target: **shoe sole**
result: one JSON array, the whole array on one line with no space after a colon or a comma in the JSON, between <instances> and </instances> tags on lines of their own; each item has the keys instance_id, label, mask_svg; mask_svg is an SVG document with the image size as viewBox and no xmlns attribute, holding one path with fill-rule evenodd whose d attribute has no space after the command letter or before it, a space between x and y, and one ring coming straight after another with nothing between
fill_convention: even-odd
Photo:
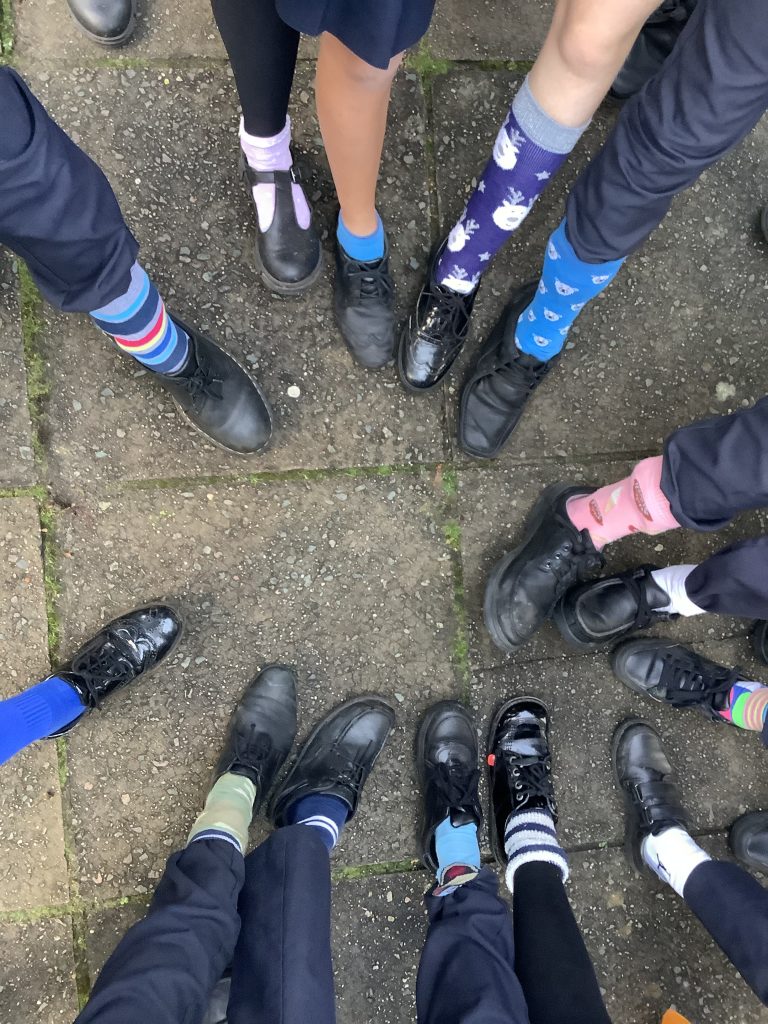
<instances>
[{"instance_id":1,"label":"shoe sole","mask_svg":"<svg viewBox=\"0 0 768 1024\"><path fill-rule=\"evenodd\" d=\"M119 47L127 43L135 32L136 22L136 15L132 16L128 25L120 36L108 39L99 36L85 28L77 19L68 7L69 14L72 21L83 35L92 42L106 48L114 48Z\"/></svg>"},{"instance_id":2,"label":"shoe sole","mask_svg":"<svg viewBox=\"0 0 768 1024\"><path fill-rule=\"evenodd\" d=\"M611 759L613 776L624 803L624 854L628 862L639 874L643 874L646 867L642 859L640 844L636 844L636 835L634 823L635 817L634 806L621 783L617 766L617 752L622 739L630 728L639 725L648 726L649 722L637 717L632 717L625 720L618 726L613 735L611 747Z\"/></svg>"},{"instance_id":3,"label":"shoe sole","mask_svg":"<svg viewBox=\"0 0 768 1024\"><path fill-rule=\"evenodd\" d=\"M285 297L292 297L307 291L316 283L322 272L325 258L322 246L320 250L320 255L316 266L307 277L297 282L284 282L272 276L265 268L257 244L253 246L256 268L259 272L263 282L272 293Z\"/></svg>"}]
</instances>

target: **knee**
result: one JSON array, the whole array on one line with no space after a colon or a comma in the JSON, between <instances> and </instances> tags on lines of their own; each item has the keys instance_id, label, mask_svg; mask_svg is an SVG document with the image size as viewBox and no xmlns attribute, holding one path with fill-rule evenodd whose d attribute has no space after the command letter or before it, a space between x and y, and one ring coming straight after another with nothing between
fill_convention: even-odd
<instances>
[{"instance_id":1,"label":"knee","mask_svg":"<svg viewBox=\"0 0 768 1024\"><path fill-rule=\"evenodd\" d=\"M341 58L341 68L352 89L373 93L389 89L402 61L403 54L398 54L390 60L389 66L385 69L375 67L367 63L345 48Z\"/></svg>"},{"instance_id":2,"label":"knee","mask_svg":"<svg viewBox=\"0 0 768 1024\"><path fill-rule=\"evenodd\" d=\"M579 11L577 4L567 4L565 14L555 32L554 42L563 65L574 77L588 80L601 79L607 72L612 74L630 48L640 26L632 26L628 29L619 30L600 24L595 18Z\"/></svg>"}]
</instances>

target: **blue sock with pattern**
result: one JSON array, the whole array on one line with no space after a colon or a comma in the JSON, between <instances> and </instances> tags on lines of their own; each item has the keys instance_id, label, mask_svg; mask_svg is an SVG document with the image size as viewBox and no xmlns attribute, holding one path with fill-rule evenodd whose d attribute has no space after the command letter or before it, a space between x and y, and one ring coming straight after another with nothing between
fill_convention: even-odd
<instances>
[{"instance_id":1,"label":"blue sock with pattern","mask_svg":"<svg viewBox=\"0 0 768 1024\"><path fill-rule=\"evenodd\" d=\"M342 829L349 817L349 808L345 802L335 796L324 794L314 794L297 800L286 809L286 818L288 825L303 824L317 829L321 839L330 852L337 843Z\"/></svg>"},{"instance_id":2,"label":"blue sock with pattern","mask_svg":"<svg viewBox=\"0 0 768 1024\"><path fill-rule=\"evenodd\" d=\"M599 294L615 276L623 263L622 259L599 264L587 263L579 259L568 240L564 219L549 239L541 277L534 299L519 317L515 336L516 344L519 350L542 361L550 360L562 350L571 327L584 306Z\"/></svg>"},{"instance_id":3,"label":"blue sock with pattern","mask_svg":"<svg viewBox=\"0 0 768 1024\"><path fill-rule=\"evenodd\" d=\"M77 692L69 682L53 675L18 695L0 702L0 764L5 762L30 743L46 737L67 725L84 713L86 709Z\"/></svg>"},{"instance_id":4,"label":"blue sock with pattern","mask_svg":"<svg viewBox=\"0 0 768 1024\"><path fill-rule=\"evenodd\" d=\"M438 863L437 878L442 885L451 875L466 878L479 872L481 861L477 826L472 822L454 827L449 816L437 826L435 833L435 850Z\"/></svg>"}]
</instances>

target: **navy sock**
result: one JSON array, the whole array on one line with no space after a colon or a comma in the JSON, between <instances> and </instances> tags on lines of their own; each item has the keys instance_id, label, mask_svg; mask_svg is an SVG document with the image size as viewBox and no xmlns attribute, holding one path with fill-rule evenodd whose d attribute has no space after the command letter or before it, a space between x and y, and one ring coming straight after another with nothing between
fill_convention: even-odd
<instances>
[{"instance_id":1,"label":"navy sock","mask_svg":"<svg viewBox=\"0 0 768 1024\"><path fill-rule=\"evenodd\" d=\"M452 868L460 867L472 870L459 872L461 876L479 872L481 860L478 839L477 825L471 823L454 827L449 816L437 827L435 834L435 849L438 862L437 879L442 884L446 879L446 873Z\"/></svg>"},{"instance_id":2,"label":"navy sock","mask_svg":"<svg viewBox=\"0 0 768 1024\"><path fill-rule=\"evenodd\" d=\"M315 794L297 800L287 808L286 817L288 825L303 824L318 830L320 837L330 852L338 841L340 833L349 816L349 808L345 802L335 796L323 794Z\"/></svg>"},{"instance_id":3,"label":"navy sock","mask_svg":"<svg viewBox=\"0 0 768 1024\"><path fill-rule=\"evenodd\" d=\"M346 253L351 259L361 262L374 262L383 258L385 250L385 235L382 221L377 212L377 228L373 233L365 236L359 236L354 234L347 228L339 214L337 229L337 240Z\"/></svg>"},{"instance_id":4,"label":"navy sock","mask_svg":"<svg viewBox=\"0 0 768 1024\"><path fill-rule=\"evenodd\" d=\"M5 762L30 743L48 736L79 717L86 709L75 689L63 679L52 676L18 695L0 702L0 764Z\"/></svg>"}]
</instances>

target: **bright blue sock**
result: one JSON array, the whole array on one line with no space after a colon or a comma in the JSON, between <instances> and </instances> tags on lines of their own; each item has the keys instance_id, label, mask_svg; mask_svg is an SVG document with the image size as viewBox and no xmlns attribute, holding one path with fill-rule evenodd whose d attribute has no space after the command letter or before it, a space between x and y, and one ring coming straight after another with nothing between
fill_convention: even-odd
<instances>
[{"instance_id":1,"label":"bright blue sock","mask_svg":"<svg viewBox=\"0 0 768 1024\"><path fill-rule=\"evenodd\" d=\"M322 794L315 794L297 800L286 809L287 824L304 824L318 830L320 837L330 852L338 841L340 833L349 816L349 808L345 802L335 796Z\"/></svg>"},{"instance_id":2,"label":"bright blue sock","mask_svg":"<svg viewBox=\"0 0 768 1024\"><path fill-rule=\"evenodd\" d=\"M0 702L0 764L5 762L30 743L48 736L79 717L86 709L74 688L63 679L53 676L17 695Z\"/></svg>"},{"instance_id":3,"label":"bright blue sock","mask_svg":"<svg viewBox=\"0 0 768 1024\"><path fill-rule=\"evenodd\" d=\"M337 240L346 253L351 259L361 262L373 262L379 260L384 256L385 248L385 235L382 221L377 212L377 228L372 234L364 236L358 236L349 231L339 214L337 229Z\"/></svg>"},{"instance_id":4,"label":"bright blue sock","mask_svg":"<svg viewBox=\"0 0 768 1024\"><path fill-rule=\"evenodd\" d=\"M447 869L456 866L469 867L479 872L481 860L477 831L477 826L473 823L457 826L453 826L449 815L444 821L439 824L435 832L435 849L438 862L437 879L441 883Z\"/></svg>"},{"instance_id":5,"label":"bright blue sock","mask_svg":"<svg viewBox=\"0 0 768 1024\"><path fill-rule=\"evenodd\" d=\"M586 263L578 258L567 237L564 219L549 239L541 277L536 295L530 304L519 317L515 338L518 349L545 362L561 352L571 327L584 306L601 292L614 277L625 260L621 259L600 264Z\"/></svg>"}]
</instances>

